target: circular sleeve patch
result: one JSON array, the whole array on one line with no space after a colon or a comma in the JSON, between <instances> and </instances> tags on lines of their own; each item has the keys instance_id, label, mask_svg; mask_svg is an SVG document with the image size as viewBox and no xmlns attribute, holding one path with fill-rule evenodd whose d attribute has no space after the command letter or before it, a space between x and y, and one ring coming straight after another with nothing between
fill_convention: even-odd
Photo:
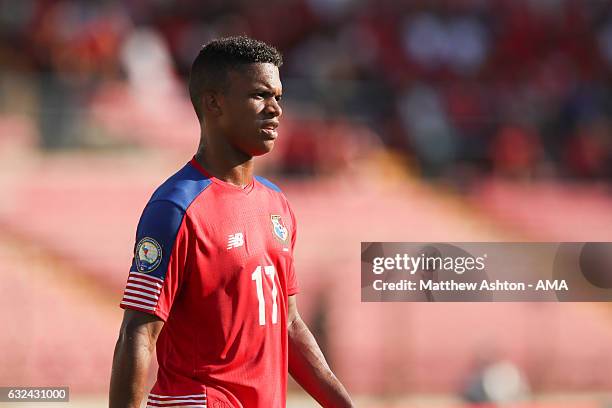
<instances>
[{"instance_id":1,"label":"circular sleeve patch","mask_svg":"<svg viewBox=\"0 0 612 408\"><path fill-rule=\"evenodd\" d=\"M158 242L152 238L148 237L145 237L138 242L135 253L135 258L136 266L139 272L149 273L156 269L160 265L162 258L162 249Z\"/></svg>"}]
</instances>

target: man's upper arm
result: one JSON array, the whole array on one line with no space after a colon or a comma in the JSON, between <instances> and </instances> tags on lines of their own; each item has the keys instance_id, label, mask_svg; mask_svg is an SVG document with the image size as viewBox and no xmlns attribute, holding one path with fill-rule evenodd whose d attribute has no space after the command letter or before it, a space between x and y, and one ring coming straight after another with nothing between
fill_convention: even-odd
<instances>
[{"instance_id":1,"label":"man's upper arm","mask_svg":"<svg viewBox=\"0 0 612 408\"><path fill-rule=\"evenodd\" d=\"M127 339L137 336L146 336L150 344L155 344L156 341L164 325L164 321L157 316L148 313L130 309L125 309L121 329L120 338Z\"/></svg>"},{"instance_id":2,"label":"man's upper arm","mask_svg":"<svg viewBox=\"0 0 612 408\"><path fill-rule=\"evenodd\" d=\"M159 335L163 327L164 322L158 317L148 313L130 309L125 309L119 336L115 347L109 394L109 407L114 408L139 407L143 396L150 361Z\"/></svg>"}]
</instances>

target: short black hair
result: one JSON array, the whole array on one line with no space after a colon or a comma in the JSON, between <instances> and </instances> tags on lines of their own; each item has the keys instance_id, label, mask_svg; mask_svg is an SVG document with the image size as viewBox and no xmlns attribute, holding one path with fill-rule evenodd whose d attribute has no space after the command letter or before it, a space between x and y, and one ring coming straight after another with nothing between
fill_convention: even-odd
<instances>
[{"instance_id":1,"label":"short black hair","mask_svg":"<svg viewBox=\"0 0 612 408\"><path fill-rule=\"evenodd\" d=\"M189 81L189 91L191 100L199 120L203 121L203 113L200 106L202 96L205 91L223 91L227 85L227 73L232 70L238 69L241 65L257 63L271 63L280 68L283 62L281 53L274 47L263 42L244 36L235 36L216 39L203 46L192 65Z\"/></svg>"}]
</instances>

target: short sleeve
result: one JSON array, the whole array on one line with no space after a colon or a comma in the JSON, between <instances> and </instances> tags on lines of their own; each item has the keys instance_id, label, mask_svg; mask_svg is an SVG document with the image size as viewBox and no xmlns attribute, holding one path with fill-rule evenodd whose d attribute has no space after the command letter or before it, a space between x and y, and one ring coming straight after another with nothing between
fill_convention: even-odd
<instances>
[{"instance_id":1,"label":"short sleeve","mask_svg":"<svg viewBox=\"0 0 612 408\"><path fill-rule=\"evenodd\" d=\"M297 225L295 216L293 212L289 206L292 223L291 240L291 249L292 259L291 264L288 271L287 278L287 292L288 296L290 296L298 293L299 289L295 270L294 261L294 250L296 242L297 232Z\"/></svg>"},{"instance_id":2,"label":"short sleeve","mask_svg":"<svg viewBox=\"0 0 612 408\"><path fill-rule=\"evenodd\" d=\"M133 309L156 315L165 321L168 317L169 313L182 282L187 256L187 233L185 229L185 212L173 202L164 200L150 202L144 210L138 225L133 259L123 297L120 306L125 309Z\"/></svg>"}]
</instances>

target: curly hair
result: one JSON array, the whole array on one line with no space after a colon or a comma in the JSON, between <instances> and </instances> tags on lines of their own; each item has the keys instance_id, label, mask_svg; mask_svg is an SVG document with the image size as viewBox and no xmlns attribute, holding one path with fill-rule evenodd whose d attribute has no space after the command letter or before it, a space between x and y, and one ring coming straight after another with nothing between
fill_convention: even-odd
<instances>
[{"instance_id":1,"label":"curly hair","mask_svg":"<svg viewBox=\"0 0 612 408\"><path fill-rule=\"evenodd\" d=\"M244 36L235 36L216 39L203 46L192 65L189 81L189 91L191 100L199 120L203 121L203 113L201 107L201 99L204 91L223 91L227 86L227 72L238 69L243 65L257 63L271 63L280 68L283 62L281 53L275 48L263 42Z\"/></svg>"}]
</instances>

